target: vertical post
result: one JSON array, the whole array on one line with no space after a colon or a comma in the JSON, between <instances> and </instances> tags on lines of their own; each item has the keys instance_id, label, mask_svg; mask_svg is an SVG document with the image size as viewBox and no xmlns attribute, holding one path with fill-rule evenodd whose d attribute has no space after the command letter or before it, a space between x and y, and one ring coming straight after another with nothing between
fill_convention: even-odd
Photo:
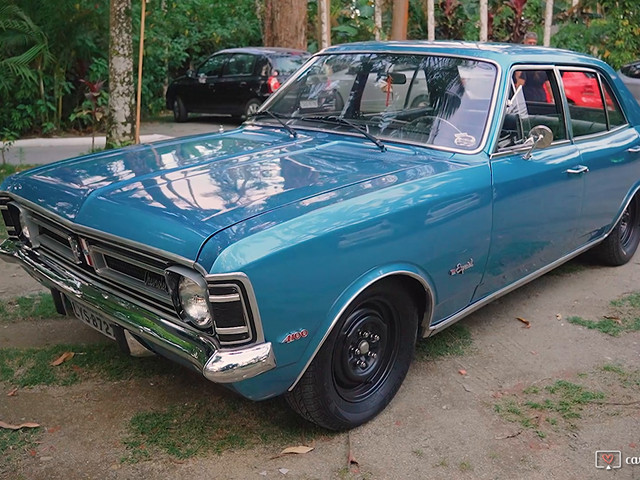
<instances>
[{"instance_id":1,"label":"vertical post","mask_svg":"<svg viewBox=\"0 0 640 480\"><path fill-rule=\"evenodd\" d=\"M406 40L407 38L408 17L409 9L409 0L394 0L393 7L393 12L391 36L391 40Z\"/></svg>"},{"instance_id":2,"label":"vertical post","mask_svg":"<svg viewBox=\"0 0 640 480\"><path fill-rule=\"evenodd\" d=\"M480 0L480 39L479 37L480 42L488 42L488 0Z\"/></svg>"},{"instance_id":3,"label":"vertical post","mask_svg":"<svg viewBox=\"0 0 640 480\"><path fill-rule=\"evenodd\" d=\"M427 0L427 30L428 40L431 41L435 40L435 15L434 0Z\"/></svg>"},{"instance_id":4,"label":"vertical post","mask_svg":"<svg viewBox=\"0 0 640 480\"><path fill-rule=\"evenodd\" d=\"M382 16L383 0L375 0L374 9L375 36L375 40L379 41L382 37Z\"/></svg>"},{"instance_id":5,"label":"vertical post","mask_svg":"<svg viewBox=\"0 0 640 480\"><path fill-rule=\"evenodd\" d=\"M318 3L319 33L319 43L320 49L328 48L331 44L330 25L330 10L329 6L330 0L319 0Z\"/></svg>"},{"instance_id":6,"label":"vertical post","mask_svg":"<svg viewBox=\"0 0 640 480\"><path fill-rule=\"evenodd\" d=\"M141 10L140 37L139 45L138 74L137 94L136 105L136 115L135 138L135 143L140 144L140 128L141 106L142 73L143 69L143 59L144 39L145 27L146 5L146 0L141 0L142 7Z\"/></svg>"},{"instance_id":7,"label":"vertical post","mask_svg":"<svg viewBox=\"0 0 640 480\"><path fill-rule=\"evenodd\" d=\"M551 29L553 17L553 4L554 4L553 0L546 0L545 18L544 31L543 46L550 46Z\"/></svg>"}]
</instances>

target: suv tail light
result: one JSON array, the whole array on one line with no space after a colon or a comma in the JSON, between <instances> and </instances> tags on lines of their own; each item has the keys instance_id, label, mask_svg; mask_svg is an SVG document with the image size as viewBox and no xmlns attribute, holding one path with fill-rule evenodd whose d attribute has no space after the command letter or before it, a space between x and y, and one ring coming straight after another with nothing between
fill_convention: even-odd
<instances>
[{"instance_id":1,"label":"suv tail light","mask_svg":"<svg viewBox=\"0 0 640 480\"><path fill-rule=\"evenodd\" d=\"M267 83L269 93L274 93L280 86L281 85L277 77L277 73L268 78Z\"/></svg>"}]
</instances>

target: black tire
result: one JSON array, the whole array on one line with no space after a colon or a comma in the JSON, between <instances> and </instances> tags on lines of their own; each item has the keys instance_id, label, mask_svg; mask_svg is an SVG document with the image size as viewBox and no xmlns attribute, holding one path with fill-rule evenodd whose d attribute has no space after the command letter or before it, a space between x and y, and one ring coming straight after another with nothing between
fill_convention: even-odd
<instances>
[{"instance_id":1,"label":"black tire","mask_svg":"<svg viewBox=\"0 0 640 480\"><path fill-rule=\"evenodd\" d=\"M176 96L173 101L173 108L174 120L181 123L186 121L188 117L188 112L186 107L183 101L180 96Z\"/></svg>"},{"instance_id":2,"label":"black tire","mask_svg":"<svg viewBox=\"0 0 640 480\"><path fill-rule=\"evenodd\" d=\"M293 390L285 395L289 404L301 417L330 430L344 430L363 424L374 417L387 406L398 390L406 375L413 355L417 335L418 317L416 305L410 294L395 281L388 280L377 283L358 296L340 318L307 370Z\"/></svg>"},{"instance_id":3,"label":"black tire","mask_svg":"<svg viewBox=\"0 0 640 480\"><path fill-rule=\"evenodd\" d=\"M254 98L255 99L250 99L245 105L243 112L243 113L240 119L245 120L257 112L258 108L260 107L261 103L259 100Z\"/></svg>"},{"instance_id":4,"label":"black tire","mask_svg":"<svg viewBox=\"0 0 640 480\"><path fill-rule=\"evenodd\" d=\"M604 264L612 266L619 266L625 264L632 258L640 243L640 196L636 195L631 201L624 211L622 216L608 237L596 248L595 252L599 258Z\"/></svg>"},{"instance_id":5,"label":"black tire","mask_svg":"<svg viewBox=\"0 0 640 480\"><path fill-rule=\"evenodd\" d=\"M411 104L410 108L414 109L417 108L424 108L429 106L429 99L428 95L420 95L416 97L415 97Z\"/></svg>"}]
</instances>

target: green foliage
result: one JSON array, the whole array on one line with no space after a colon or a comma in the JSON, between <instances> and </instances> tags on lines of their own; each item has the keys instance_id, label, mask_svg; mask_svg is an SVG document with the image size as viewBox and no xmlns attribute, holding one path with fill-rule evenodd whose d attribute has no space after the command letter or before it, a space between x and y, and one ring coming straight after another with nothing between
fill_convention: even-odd
<instances>
[{"instance_id":1,"label":"green foliage","mask_svg":"<svg viewBox=\"0 0 640 480\"><path fill-rule=\"evenodd\" d=\"M569 10L569 14L560 16L564 23L560 30L552 39L552 45L595 55L603 59L616 69L625 64L637 59L640 55L640 14L636 0L582 0L576 9Z\"/></svg>"}]
</instances>

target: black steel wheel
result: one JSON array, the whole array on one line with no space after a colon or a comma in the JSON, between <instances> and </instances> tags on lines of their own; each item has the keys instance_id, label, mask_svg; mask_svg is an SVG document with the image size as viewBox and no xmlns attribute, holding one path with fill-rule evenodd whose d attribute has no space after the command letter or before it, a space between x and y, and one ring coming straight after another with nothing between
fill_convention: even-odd
<instances>
[{"instance_id":1,"label":"black steel wheel","mask_svg":"<svg viewBox=\"0 0 640 480\"><path fill-rule=\"evenodd\" d=\"M624 211L620 219L608 237L597 247L596 252L602 261L608 265L617 266L625 264L632 258L640 243L640 198L636 195L631 201Z\"/></svg>"},{"instance_id":2,"label":"black steel wheel","mask_svg":"<svg viewBox=\"0 0 640 480\"><path fill-rule=\"evenodd\" d=\"M413 354L418 324L418 315L414 300L395 280L385 280L377 283L358 296L341 317L306 372L292 391L287 394L287 400L294 410L310 421L329 429L338 430L353 428L371 419L386 407L398 390L407 373Z\"/></svg>"},{"instance_id":3,"label":"black steel wheel","mask_svg":"<svg viewBox=\"0 0 640 480\"><path fill-rule=\"evenodd\" d=\"M174 116L174 120L177 122L185 122L188 117L188 112L186 107L183 101L180 96L176 96L173 101L172 108Z\"/></svg>"}]
</instances>

